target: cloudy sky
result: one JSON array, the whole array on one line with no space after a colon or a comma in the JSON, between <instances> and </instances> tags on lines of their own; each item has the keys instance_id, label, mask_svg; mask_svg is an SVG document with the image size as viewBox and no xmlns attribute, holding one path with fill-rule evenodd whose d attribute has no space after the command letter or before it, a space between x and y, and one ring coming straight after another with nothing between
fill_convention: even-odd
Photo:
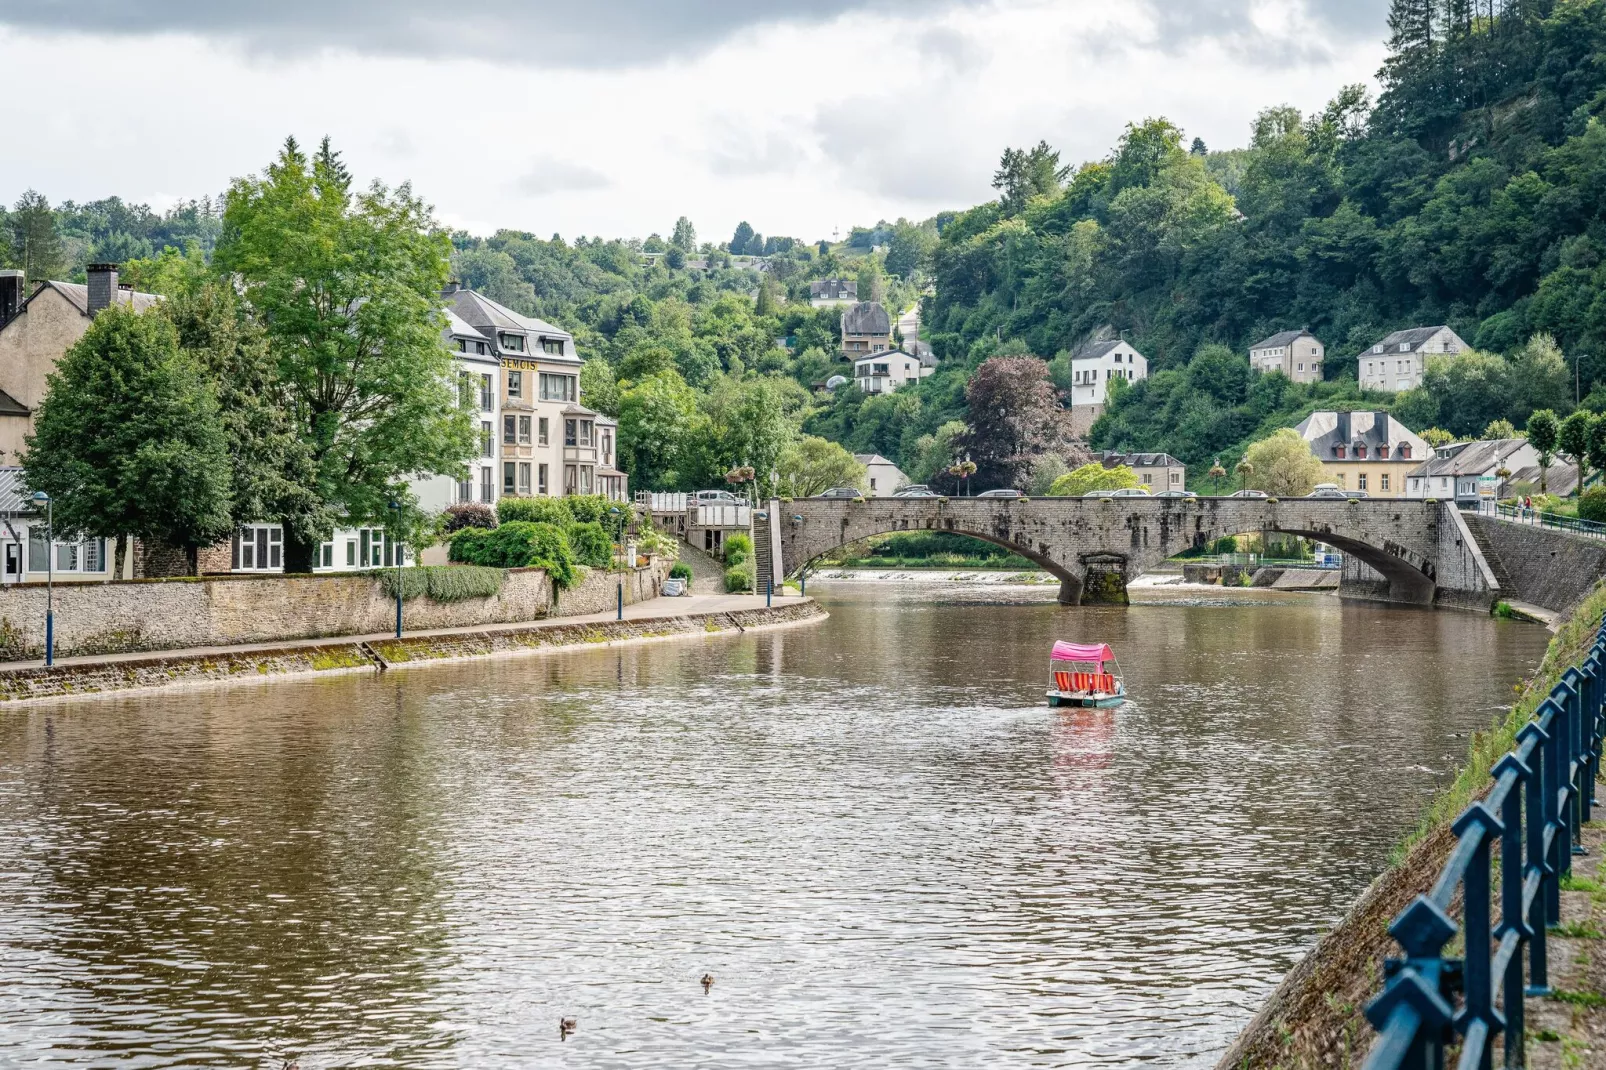
<instances>
[{"instance_id":1,"label":"cloudy sky","mask_svg":"<svg viewBox=\"0 0 1606 1070\"><path fill-rule=\"evenodd\" d=\"M1003 147L1049 140L1069 163L1106 156L1126 122L1163 114L1216 149L1244 144L1254 112L1272 103L1317 109L1345 82L1370 81L1381 60L1386 0L523 0L478 0L460 7L431 0L36 0L0 4L0 65L24 115L0 156L0 200L33 186L55 201L116 195L157 206L223 189L232 177L259 170L288 133L310 142L328 133L360 179L410 180L446 223L486 234L499 227L575 235L646 236L689 214L704 239L727 237L741 218L762 232L814 239L855 224L969 206L992 195L989 178Z\"/></svg>"}]
</instances>

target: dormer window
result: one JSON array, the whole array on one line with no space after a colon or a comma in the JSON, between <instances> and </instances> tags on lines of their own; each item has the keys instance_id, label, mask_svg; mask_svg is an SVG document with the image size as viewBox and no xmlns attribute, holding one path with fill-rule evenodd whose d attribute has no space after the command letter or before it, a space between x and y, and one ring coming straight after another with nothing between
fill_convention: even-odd
<instances>
[{"instance_id":1,"label":"dormer window","mask_svg":"<svg viewBox=\"0 0 1606 1070\"><path fill-rule=\"evenodd\" d=\"M521 353L525 351L525 340L523 336L499 331L498 338L498 343L504 351Z\"/></svg>"},{"instance_id":2,"label":"dormer window","mask_svg":"<svg viewBox=\"0 0 1606 1070\"><path fill-rule=\"evenodd\" d=\"M562 339L545 338L541 338L542 352L553 355L563 355L563 343Z\"/></svg>"},{"instance_id":3,"label":"dormer window","mask_svg":"<svg viewBox=\"0 0 1606 1070\"><path fill-rule=\"evenodd\" d=\"M1398 459L1407 460L1411 459L1411 448L1409 444L1403 443L1398 447Z\"/></svg>"},{"instance_id":4,"label":"dormer window","mask_svg":"<svg viewBox=\"0 0 1606 1070\"><path fill-rule=\"evenodd\" d=\"M1382 460L1387 460L1389 455L1389 447L1386 445L1380 445L1377 450L1377 459Z\"/></svg>"},{"instance_id":5,"label":"dormer window","mask_svg":"<svg viewBox=\"0 0 1606 1070\"><path fill-rule=\"evenodd\" d=\"M1373 353L1376 354L1383 352L1383 348L1382 344L1376 344L1373 349Z\"/></svg>"},{"instance_id":6,"label":"dormer window","mask_svg":"<svg viewBox=\"0 0 1606 1070\"><path fill-rule=\"evenodd\" d=\"M1356 444L1354 448L1354 454L1356 459L1365 459L1366 457L1367 447L1362 444Z\"/></svg>"},{"instance_id":7,"label":"dormer window","mask_svg":"<svg viewBox=\"0 0 1606 1070\"><path fill-rule=\"evenodd\" d=\"M1409 352L1410 348L1409 343L1401 343L1399 346L1399 352Z\"/></svg>"},{"instance_id":8,"label":"dormer window","mask_svg":"<svg viewBox=\"0 0 1606 1070\"><path fill-rule=\"evenodd\" d=\"M1346 455L1346 447L1342 445L1334 445L1333 448L1334 457L1337 459L1344 459Z\"/></svg>"}]
</instances>

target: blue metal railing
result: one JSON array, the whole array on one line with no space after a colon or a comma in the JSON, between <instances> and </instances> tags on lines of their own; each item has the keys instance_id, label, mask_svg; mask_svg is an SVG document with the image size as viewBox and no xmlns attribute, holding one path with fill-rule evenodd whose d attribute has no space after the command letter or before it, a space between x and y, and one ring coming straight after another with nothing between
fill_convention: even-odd
<instances>
[{"instance_id":1,"label":"blue metal railing","mask_svg":"<svg viewBox=\"0 0 1606 1070\"><path fill-rule=\"evenodd\" d=\"M1572 856L1583 853L1579 833L1596 805L1592 789L1600 770L1606 673L1606 624L1604 620L1583 664L1568 669L1517 736L1517 746L1493 767L1493 789L1463 812L1451 828L1458 839L1434 887L1398 915L1389 930L1406 954L1385 964L1385 987L1365 1012L1379 1034L1363 1070L1441 1070L1446 1049L1460 1037L1459 1070L1490 1070L1495 1038L1504 1035L1504 1067L1524 1067L1525 998L1548 995L1547 930L1559 924L1561 881L1570 873ZM1443 948L1459 932L1464 933L1464 956L1445 957ZM1463 916L1459 928L1449 913L1458 888L1462 892ZM1491 871L1497 846L1499 873L1497 889ZM1498 898L1499 919L1492 916Z\"/></svg>"},{"instance_id":2,"label":"blue metal railing","mask_svg":"<svg viewBox=\"0 0 1606 1070\"><path fill-rule=\"evenodd\" d=\"M1499 518L1518 523L1577 534L1599 539L1606 538L1606 524L1599 523L1532 508L1496 504L1496 514Z\"/></svg>"}]
</instances>

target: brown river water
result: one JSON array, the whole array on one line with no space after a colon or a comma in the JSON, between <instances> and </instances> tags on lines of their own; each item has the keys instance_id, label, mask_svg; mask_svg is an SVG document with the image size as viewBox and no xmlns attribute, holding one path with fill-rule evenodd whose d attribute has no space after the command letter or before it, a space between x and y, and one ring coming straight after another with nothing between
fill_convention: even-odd
<instances>
[{"instance_id":1,"label":"brown river water","mask_svg":"<svg viewBox=\"0 0 1606 1070\"><path fill-rule=\"evenodd\" d=\"M302 1067L1209 1067L1275 983L1376 874L1436 788L1542 655L1548 635L1535 625L1301 597L1248 605L1218 599L1080 609L860 585L810 586L833 613L828 622L780 631L434 667L389 674L156 694L0 711L0 1067L278 1067L294 1056ZM1111 641L1133 700L1113 711L1050 711L1042 698L1053 639Z\"/></svg>"}]
</instances>

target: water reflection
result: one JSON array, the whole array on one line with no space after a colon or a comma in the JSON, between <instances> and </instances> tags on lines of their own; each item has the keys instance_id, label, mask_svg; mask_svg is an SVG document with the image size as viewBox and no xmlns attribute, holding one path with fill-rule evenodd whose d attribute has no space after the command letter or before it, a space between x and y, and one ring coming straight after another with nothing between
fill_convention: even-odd
<instances>
[{"instance_id":1,"label":"water reflection","mask_svg":"<svg viewBox=\"0 0 1606 1070\"><path fill-rule=\"evenodd\" d=\"M792 631L224 691L193 691L0 713L0 1062L95 1066L271 1066L296 1053L304 1065L661 1067L668 1065L1207 1066L1271 985L1369 880L1432 788L1544 650L1542 629L1469 617L1294 599L1267 605L1136 606L1129 610L937 603L845 589L830 593L832 621ZM1133 701L1116 711L1048 710L1042 702L1047 645L1058 638L1106 638L1118 648ZM580 1030L560 1044L557 1020L577 1015Z\"/></svg>"}]
</instances>

